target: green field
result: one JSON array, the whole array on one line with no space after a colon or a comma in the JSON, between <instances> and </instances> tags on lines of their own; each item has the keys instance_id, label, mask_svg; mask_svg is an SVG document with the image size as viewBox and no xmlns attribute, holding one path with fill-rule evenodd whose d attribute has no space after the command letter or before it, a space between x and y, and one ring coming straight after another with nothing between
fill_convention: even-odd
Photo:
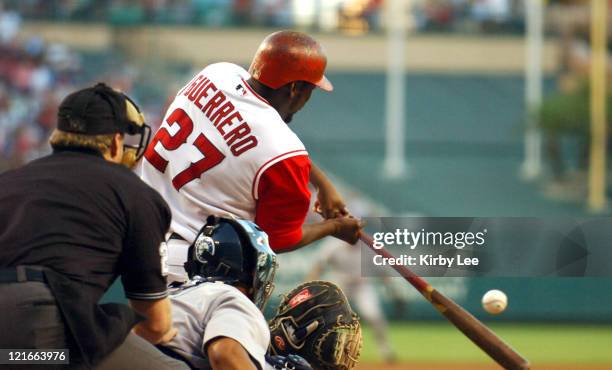
<instances>
[{"instance_id":1,"label":"green field","mask_svg":"<svg viewBox=\"0 0 612 370\"><path fill-rule=\"evenodd\" d=\"M612 326L545 325L533 324L497 324L490 327L534 364L588 364L609 365L612 370ZM492 363L488 357L450 324L442 323L390 323L390 337L398 362L475 363ZM380 361L372 332L367 326L364 330L364 343L361 361L369 363Z\"/></svg>"}]
</instances>

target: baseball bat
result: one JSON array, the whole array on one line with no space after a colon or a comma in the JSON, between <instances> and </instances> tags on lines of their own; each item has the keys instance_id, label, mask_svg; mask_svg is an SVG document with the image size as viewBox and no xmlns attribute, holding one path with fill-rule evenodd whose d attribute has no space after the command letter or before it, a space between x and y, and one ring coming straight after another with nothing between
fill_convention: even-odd
<instances>
[{"instance_id":1,"label":"baseball bat","mask_svg":"<svg viewBox=\"0 0 612 370\"><path fill-rule=\"evenodd\" d=\"M401 265L390 265L413 286L445 317L466 336L500 365L505 369L512 370L528 370L530 366L529 362L480 321L452 300L440 293L422 278L406 267ZM372 237L362 231L360 238L366 245L376 253L386 258L393 258L394 256L382 248L378 249L374 247L374 242Z\"/></svg>"}]
</instances>

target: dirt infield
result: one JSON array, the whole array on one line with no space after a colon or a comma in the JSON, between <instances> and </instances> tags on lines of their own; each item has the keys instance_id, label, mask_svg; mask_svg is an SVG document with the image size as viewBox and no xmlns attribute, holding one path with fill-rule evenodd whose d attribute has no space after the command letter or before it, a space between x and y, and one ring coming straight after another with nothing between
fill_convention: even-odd
<instances>
[{"instance_id":1,"label":"dirt infield","mask_svg":"<svg viewBox=\"0 0 612 370\"><path fill-rule=\"evenodd\" d=\"M360 370L500 370L500 367L493 364L489 365L477 364L434 364L412 363L399 363L397 364L361 364L355 369ZM532 370L608 370L612 370L612 365L593 365L571 364L545 364L541 365L533 365Z\"/></svg>"}]
</instances>

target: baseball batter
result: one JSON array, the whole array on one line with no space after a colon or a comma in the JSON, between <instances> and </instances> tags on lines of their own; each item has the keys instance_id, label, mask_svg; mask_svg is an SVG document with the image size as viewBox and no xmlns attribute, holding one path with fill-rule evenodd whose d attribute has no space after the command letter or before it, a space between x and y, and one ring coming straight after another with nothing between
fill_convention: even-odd
<instances>
[{"instance_id":1,"label":"baseball batter","mask_svg":"<svg viewBox=\"0 0 612 370\"><path fill-rule=\"evenodd\" d=\"M303 143L287 125L295 114L307 103L315 86L330 92L333 86L324 75L326 57L320 44L305 33L282 31L269 35L260 46L248 71L232 63L218 63L207 66L179 90L166 115L165 119L148 148L138 171L143 180L159 191L172 209L172 220L168 243L170 281L187 279L183 266L187 258L187 249L208 215L228 216L255 221L269 235L271 247L277 252L291 251L330 234L350 243L356 243L361 226L360 220L337 216L346 215L344 203L332 184L316 166L312 165ZM318 204L327 217L325 221L304 225L310 199L309 181L318 189Z\"/></svg>"}]
</instances>

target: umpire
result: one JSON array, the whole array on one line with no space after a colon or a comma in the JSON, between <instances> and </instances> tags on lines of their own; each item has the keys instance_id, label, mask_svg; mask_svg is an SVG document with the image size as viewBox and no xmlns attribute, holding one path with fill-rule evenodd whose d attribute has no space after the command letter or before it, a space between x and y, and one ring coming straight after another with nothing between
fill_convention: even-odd
<instances>
[{"instance_id":1,"label":"umpire","mask_svg":"<svg viewBox=\"0 0 612 370\"><path fill-rule=\"evenodd\" d=\"M162 269L165 252L162 242L170 224L171 213L162 198L121 163L137 160L147 144L149 129L136 105L125 95L101 84L68 95L59 107L58 126L50 138L53 153L19 168L0 175L0 340L0 349L48 349L69 348L71 368L92 368L125 346L134 353L133 362L146 361L145 368L166 368L155 363L166 361L151 343L167 342L177 333L171 324L170 307ZM119 275L133 310L121 304L98 304L99 300ZM139 139L136 147L129 147L124 144L130 137ZM114 368L140 368L135 364L115 365ZM129 333L132 328L140 337Z\"/></svg>"}]
</instances>

